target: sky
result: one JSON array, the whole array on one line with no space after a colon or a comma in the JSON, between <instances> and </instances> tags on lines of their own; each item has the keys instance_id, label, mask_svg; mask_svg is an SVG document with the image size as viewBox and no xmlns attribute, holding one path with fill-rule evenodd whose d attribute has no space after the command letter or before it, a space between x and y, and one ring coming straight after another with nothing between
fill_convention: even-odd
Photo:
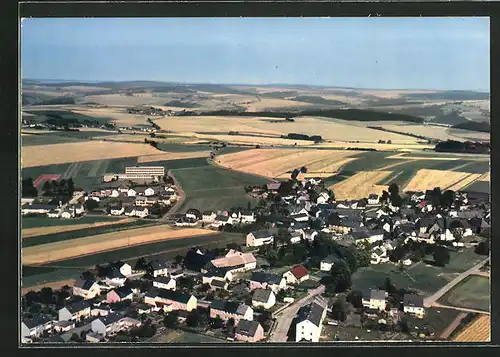
<instances>
[{"instance_id":1,"label":"sky","mask_svg":"<svg viewBox=\"0 0 500 357\"><path fill-rule=\"evenodd\" d=\"M250 84L298 84L379 89L425 89L489 91L490 79L489 18L371 18L25 18L21 24L21 74L23 79L55 79L93 81L113 81L146 80L189 83Z\"/></svg>"}]
</instances>

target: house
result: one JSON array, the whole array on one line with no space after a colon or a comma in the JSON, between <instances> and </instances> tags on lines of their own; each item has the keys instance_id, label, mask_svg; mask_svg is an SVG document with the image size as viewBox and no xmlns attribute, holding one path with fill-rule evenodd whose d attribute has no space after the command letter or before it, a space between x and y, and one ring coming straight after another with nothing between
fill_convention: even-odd
<instances>
[{"instance_id":1,"label":"house","mask_svg":"<svg viewBox=\"0 0 500 357\"><path fill-rule=\"evenodd\" d=\"M90 304L84 300L80 300L82 301L77 301L70 304L58 310L58 320L61 321L70 320L74 320L78 321L82 319L90 316L91 308Z\"/></svg>"},{"instance_id":2,"label":"house","mask_svg":"<svg viewBox=\"0 0 500 357\"><path fill-rule=\"evenodd\" d=\"M228 281L224 280L214 279L212 279L209 284L211 289L214 290L220 289L227 290L229 285Z\"/></svg>"},{"instance_id":3,"label":"house","mask_svg":"<svg viewBox=\"0 0 500 357\"><path fill-rule=\"evenodd\" d=\"M62 321L58 321L57 323L55 323L53 327L55 331L59 333L64 332L68 332L73 329L74 329L76 325L75 321L71 320L66 320Z\"/></svg>"},{"instance_id":4,"label":"house","mask_svg":"<svg viewBox=\"0 0 500 357\"><path fill-rule=\"evenodd\" d=\"M155 190L153 188L149 187L148 187L143 190L140 191L143 191L138 193L142 193L145 196L153 196L155 194Z\"/></svg>"},{"instance_id":5,"label":"house","mask_svg":"<svg viewBox=\"0 0 500 357\"><path fill-rule=\"evenodd\" d=\"M265 273L267 272L258 271L260 272L253 272L250 279L250 290L261 289L270 289L276 293L280 290L286 289L286 279L275 274Z\"/></svg>"},{"instance_id":6,"label":"house","mask_svg":"<svg viewBox=\"0 0 500 357\"><path fill-rule=\"evenodd\" d=\"M272 234L267 230L259 230L261 231L256 231L249 233L246 237L246 245L249 246L261 246L265 244L268 244L273 243L274 235Z\"/></svg>"},{"instance_id":7,"label":"house","mask_svg":"<svg viewBox=\"0 0 500 357\"><path fill-rule=\"evenodd\" d=\"M303 235L304 239L306 239L310 241L313 241L319 233L316 230L312 229L307 229L303 230Z\"/></svg>"},{"instance_id":8,"label":"house","mask_svg":"<svg viewBox=\"0 0 500 357\"><path fill-rule=\"evenodd\" d=\"M405 254L402 258L398 260L398 264L402 264L408 266L412 264L412 260L410 258L410 254L408 253L409 254Z\"/></svg>"},{"instance_id":9,"label":"house","mask_svg":"<svg viewBox=\"0 0 500 357\"><path fill-rule=\"evenodd\" d=\"M216 228L230 224L230 225L234 224L234 220L229 216L219 215L217 215L214 220L214 221L211 226L215 227Z\"/></svg>"},{"instance_id":10,"label":"house","mask_svg":"<svg viewBox=\"0 0 500 357\"><path fill-rule=\"evenodd\" d=\"M264 289L258 288L260 289L255 289L252 296L252 306L255 307L262 307L265 309L269 309L276 304L276 297L274 293L271 289Z\"/></svg>"},{"instance_id":11,"label":"house","mask_svg":"<svg viewBox=\"0 0 500 357\"><path fill-rule=\"evenodd\" d=\"M132 300L133 298L133 294L131 289L122 287L122 288L113 289L106 294L106 300L108 304L119 302L126 300Z\"/></svg>"},{"instance_id":12,"label":"house","mask_svg":"<svg viewBox=\"0 0 500 357\"><path fill-rule=\"evenodd\" d=\"M202 215L200 211L196 209L191 208L186 211L186 216L187 218L191 218L197 221L202 219Z\"/></svg>"},{"instance_id":13,"label":"house","mask_svg":"<svg viewBox=\"0 0 500 357\"><path fill-rule=\"evenodd\" d=\"M422 318L425 316L424 300L423 296L414 294L404 294L403 299L403 311L406 313Z\"/></svg>"},{"instance_id":14,"label":"house","mask_svg":"<svg viewBox=\"0 0 500 357\"><path fill-rule=\"evenodd\" d=\"M24 204L21 209L21 213L22 215L31 214L46 214L51 211L60 208L56 205L52 205L36 204Z\"/></svg>"},{"instance_id":15,"label":"house","mask_svg":"<svg viewBox=\"0 0 500 357\"><path fill-rule=\"evenodd\" d=\"M58 218L60 214L60 211L58 210L52 210L48 212L47 215L50 218Z\"/></svg>"},{"instance_id":16,"label":"house","mask_svg":"<svg viewBox=\"0 0 500 357\"><path fill-rule=\"evenodd\" d=\"M61 218L66 219L70 219L74 217L74 213L72 211L68 210L63 210L61 214L60 215Z\"/></svg>"},{"instance_id":17,"label":"house","mask_svg":"<svg viewBox=\"0 0 500 357\"><path fill-rule=\"evenodd\" d=\"M380 203L380 199L379 195L375 194L370 194L368 197L368 204L371 205L376 205Z\"/></svg>"},{"instance_id":18,"label":"house","mask_svg":"<svg viewBox=\"0 0 500 357\"><path fill-rule=\"evenodd\" d=\"M71 204L73 205L69 205L69 209L75 213L73 214L79 215L85 212L85 207L81 204Z\"/></svg>"},{"instance_id":19,"label":"house","mask_svg":"<svg viewBox=\"0 0 500 357\"><path fill-rule=\"evenodd\" d=\"M147 207L135 207L134 210L134 215L138 217L143 218L149 215L149 211Z\"/></svg>"},{"instance_id":20,"label":"house","mask_svg":"<svg viewBox=\"0 0 500 357\"><path fill-rule=\"evenodd\" d=\"M153 310L152 306L147 304L137 304L136 306L138 314L147 314L152 312Z\"/></svg>"},{"instance_id":21,"label":"house","mask_svg":"<svg viewBox=\"0 0 500 357\"><path fill-rule=\"evenodd\" d=\"M131 275L132 275L132 268L128 263L120 262L121 261L110 264L110 266L115 268L119 270L121 274L127 277Z\"/></svg>"},{"instance_id":22,"label":"house","mask_svg":"<svg viewBox=\"0 0 500 357\"><path fill-rule=\"evenodd\" d=\"M137 195L137 191L131 188L129 189L128 189L126 193L128 197L135 197Z\"/></svg>"},{"instance_id":23,"label":"house","mask_svg":"<svg viewBox=\"0 0 500 357\"><path fill-rule=\"evenodd\" d=\"M105 316L111 313L111 309L107 307L101 306L93 306L95 307L91 307L91 316Z\"/></svg>"},{"instance_id":24,"label":"house","mask_svg":"<svg viewBox=\"0 0 500 357\"><path fill-rule=\"evenodd\" d=\"M169 290L163 289L159 289L154 287L145 294L144 303L154 306L162 306L165 311L181 310L190 311L195 310L197 306L197 301L196 297L190 294L185 294L178 291Z\"/></svg>"},{"instance_id":25,"label":"house","mask_svg":"<svg viewBox=\"0 0 500 357\"><path fill-rule=\"evenodd\" d=\"M334 264L337 263L342 260L337 254L332 254L324 258L320 263L320 270L323 271L330 272Z\"/></svg>"},{"instance_id":26,"label":"house","mask_svg":"<svg viewBox=\"0 0 500 357\"><path fill-rule=\"evenodd\" d=\"M45 315L36 315L35 317L22 321L21 326L21 334L23 338L28 338L39 337L43 332L51 329L53 324L52 320L49 316Z\"/></svg>"},{"instance_id":27,"label":"house","mask_svg":"<svg viewBox=\"0 0 500 357\"><path fill-rule=\"evenodd\" d=\"M281 185L281 183L279 182L270 182L272 183L267 183L266 186L267 190L273 192L277 192L279 189Z\"/></svg>"},{"instance_id":28,"label":"house","mask_svg":"<svg viewBox=\"0 0 500 357\"><path fill-rule=\"evenodd\" d=\"M196 226L198 222L198 221L190 217L183 216L177 219L176 218L175 225L178 226Z\"/></svg>"},{"instance_id":29,"label":"house","mask_svg":"<svg viewBox=\"0 0 500 357\"><path fill-rule=\"evenodd\" d=\"M328 202L329 198L329 194L325 192L323 192L319 194L317 200L316 199L316 204L323 204Z\"/></svg>"},{"instance_id":30,"label":"house","mask_svg":"<svg viewBox=\"0 0 500 357\"><path fill-rule=\"evenodd\" d=\"M218 300L214 300L210 305L210 318L215 319L218 315L222 320L226 321L233 317L236 327L240 320L246 320L253 321L253 309L245 304L241 304L237 302Z\"/></svg>"},{"instance_id":31,"label":"house","mask_svg":"<svg viewBox=\"0 0 500 357\"><path fill-rule=\"evenodd\" d=\"M212 223L214 222L217 215L217 214L211 211L204 211L202 215L202 220L203 222Z\"/></svg>"},{"instance_id":32,"label":"house","mask_svg":"<svg viewBox=\"0 0 500 357\"><path fill-rule=\"evenodd\" d=\"M363 306L372 310L378 310L382 311L385 310L386 304L386 300L388 293L383 290L371 289L363 292L362 301Z\"/></svg>"},{"instance_id":33,"label":"house","mask_svg":"<svg viewBox=\"0 0 500 357\"><path fill-rule=\"evenodd\" d=\"M163 259L154 259L156 260L152 260L149 264L150 269L152 272L153 277L166 276L168 272L169 265L167 261Z\"/></svg>"},{"instance_id":34,"label":"house","mask_svg":"<svg viewBox=\"0 0 500 357\"><path fill-rule=\"evenodd\" d=\"M306 213L297 213L299 214L290 215L290 217L294 220L298 222L307 222L309 219L309 215Z\"/></svg>"},{"instance_id":35,"label":"house","mask_svg":"<svg viewBox=\"0 0 500 357\"><path fill-rule=\"evenodd\" d=\"M265 338L264 331L262 326L258 321L241 320L235 330L235 339L237 340L251 342L257 342Z\"/></svg>"},{"instance_id":36,"label":"house","mask_svg":"<svg viewBox=\"0 0 500 357\"><path fill-rule=\"evenodd\" d=\"M114 287L119 286L123 286L127 278L120 271L120 270L115 267L111 267L110 270L104 280L107 285Z\"/></svg>"},{"instance_id":37,"label":"house","mask_svg":"<svg viewBox=\"0 0 500 357\"><path fill-rule=\"evenodd\" d=\"M205 284L211 284L214 280L225 281L232 281L233 277L232 273L228 270L223 268L221 269L214 269L207 272L203 275L202 279L202 283Z\"/></svg>"},{"instance_id":38,"label":"house","mask_svg":"<svg viewBox=\"0 0 500 357\"><path fill-rule=\"evenodd\" d=\"M199 249L195 248L191 248L186 254L184 260L184 266L188 269L194 271L201 271L208 263L216 257L212 254L205 254Z\"/></svg>"},{"instance_id":39,"label":"house","mask_svg":"<svg viewBox=\"0 0 500 357\"><path fill-rule=\"evenodd\" d=\"M120 215L124 214L125 210L126 209L122 206L112 206L110 210L111 215Z\"/></svg>"},{"instance_id":40,"label":"house","mask_svg":"<svg viewBox=\"0 0 500 357\"><path fill-rule=\"evenodd\" d=\"M95 319L91 322L91 326L92 332L96 333L102 336L106 336L112 334L114 334L125 329L128 329L132 327L137 327L141 325L141 321L133 319L129 317L126 317L118 313L113 313L103 317L99 317Z\"/></svg>"},{"instance_id":41,"label":"house","mask_svg":"<svg viewBox=\"0 0 500 357\"><path fill-rule=\"evenodd\" d=\"M256 220L255 213L251 211L242 211L240 217L241 224L242 223L252 223L256 222Z\"/></svg>"},{"instance_id":42,"label":"house","mask_svg":"<svg viewBox=\"0 0 500 357\"><path fill-rule=\"evenodd\" d=\"M153 205L154 204L158 202L158 196L137 196L135 200L135 205L140 207Z\"/></svg>"},{"instance_id":43,"label":"house","mask_svg":"<svg viewBox=\"0 0 500 357\"><path fill-rule=\"evenodd\" d=\"M374 243L374 242L383 240L384 236L384 231L382 230L374 230L368 231L362 230L364 231L359 231L351 232L348 236L352 239L354 239L356 244L359 244L363 242L366 242L370 244Z\"/></svg>"},{"instance_id":44,"label":"house","mask_svg":"<svg viewBox=\"0 0 500 357\"><path fill-rule=\"evenodd\" d=\"M298 314L296 329L296 342L302 341L304 340L314 342L319 342L319 338L321 334L322 325L327 313L327 303L322 297L316 297L311 303L300 308Z\"/></svg>"},{"instance_id":45,"label":"house","mask_svg":"<svg viewBox=\"0 0 500 357\"><path fill-rule=\"evenodd\" d=\"M287 284L297 284L304 281L309 279L309 274L307 270L304 266L300 265L302 266L297 266L295 267L283 274L284 279L285 279Z\"/></svg>"},{"instance_id":46,"label":"house","mask_svg":"<svg viewBox=\"0 0 500 357\"><path fill-rule=\"evenodd\" d=\"M290 234L290 242L291 244L295 244L300 242L303 236L303 234L301 232L297 231L292 231Z\"/></svg>"},{"instance_id":47,"label":"house","mask_svg":"<svg viewBox=\"0 0 500 357\"><path fill-rule=\"evenodd\" d=\"M135 216L135 206L129 206L131 207L127 207L124 211L124 214L127 216Z\"/></svg>"},{"instance_id":48,"label":"house","mask_svg":"<svg viewBox=\"0 0 500 357\"><path fill-rule=\"evenodd\" d=\"M386 263L389 261L389 257L387 255L387 251L383 248L383 244L382 246L378 247L372 250L370 263L373 264Z\"/></svg>"},{"instance_id":49,"label":"house","mask_svg":"<svg viewBox=\"0 0 500 357\"><path fill-rule=\"evenodd\" d=\"M256 268L256 260L252 253L244 253L231 249L224 257L212 260L211 263L215 268L227 268L232 272L246 271L251 270Z\"/></svg>"},{"instance_id":50,"label":"house","mask_svg":"<svg viewBox=\"0 0 500 357\"><path fill-rule=\"evenodd\" d=\"M77 280L76 280L73 286L72 291L73 295L77 296L81 296L85 299L92 299L96 297L96 296L100 294L101 290L99 286L95 281L91 280L83 280L79 279Z\"/></svg>"},{"instance_id":51,"label":"house","mask_svg":"<svg viewBox=\"0 0 500 357\"><path fill-rule=\"evenodd\" d=\"M153 281L153 287L155 287L159 289L174 290L176 289L176 280L170 277L164 276L157 276Z\"/></svg>"}]
</instances>

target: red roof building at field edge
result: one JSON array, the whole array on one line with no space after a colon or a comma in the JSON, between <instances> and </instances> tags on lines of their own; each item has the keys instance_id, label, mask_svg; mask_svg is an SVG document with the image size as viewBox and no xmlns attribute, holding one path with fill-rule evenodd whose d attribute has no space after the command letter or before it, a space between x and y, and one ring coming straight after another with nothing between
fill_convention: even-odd
<instances>
[{"instance_id":1,"label":"red roof building at field edge","mask_svg":"<svg viewBox=\"0 0 500 357\"><path fill-rule=\"evenodd\" d=\"M297 280L299 280L304 277L310 274L308 273L307 269L303 266L298 266L291 269L292 274L294 275Z\"/></svg>"}]
</instances>

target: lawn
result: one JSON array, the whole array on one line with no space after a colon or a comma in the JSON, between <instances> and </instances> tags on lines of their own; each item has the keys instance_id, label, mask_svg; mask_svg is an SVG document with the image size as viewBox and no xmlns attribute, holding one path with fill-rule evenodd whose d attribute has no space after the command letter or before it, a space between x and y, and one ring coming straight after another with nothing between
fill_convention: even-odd
<instances>
[{"instance_id":1,"label":"lawn","mask_svg":"<svg viewBox=\"0 0 500 357\"><path fill-rule=\"evenodd\" d=\"M446 305L489 311L490 309L490 278L482 276L472 275L466 278L456 285L437 301L445 306Z\"/></svg>"},{"instance_id":2,"label":"lawn","mask_svg":"<svg viewBox=\"0 0 500 357\"><path fill-rule=\"evenodd\" d=\"M23 179L31 177L35 181L40 175L47 174L63 174L68 168L71 164L69 162L64 164L59 164L44 166L31 167L27 168L21 168L21 174ZM22 167L22 163L21 166Z\"/></svg>"},{"instance_id":3,"label":"lawn","mask_svg":"<svg viewBox=\"0 0 500 357\"><path fill-rule=\"evenodd\" d=\"M134 228L143 227L149 225L156 225L156 221L140 220L128 222L122 224L118 224L88 228L51 234L42 235L23 239L22 244L23 247L29 247L44 244L60 241L68 240L92 236L100 234L109 233ZM75 220L75 222L80 223L80 220ZM117 220L122 217L114 219Z\"/></svg>"},{"instance_id":4,"label":"lawn","mask_svg":"<svg viewBox=\"0 0 500 357\"><path fill-rule=\"evenodd\" d=\"M206 335L196 334L191 332L183 331L178 336L168 342L171 343L179 343L183 344L200 343L226 343L226 341L208 336Z\"/></svg>"},{"instance_id":5,"label":"lawn","mask_svg":"<svg viewBox=\"0 0 500 357\"><path fill-rule=\"evenodd\" d=\"M491 185L490 182L486 181L476 181L471 184L465 187L463 190L477 192L486 193L490 193L490 189Z\"/></svg>"},{"instance_id":6,"label":"lawn","mask_svg":"<svg viewBox=\"0 0 500 357\"><path fill-rule=\"evenodd\" d=\"M413 332L418 332L427 328L431 334L434 333L433 337L431 338L438 339L440 335L457 317L462 311L452 309L440 308L433 307L431 308L426 308L425 313L425 317L421 319L407 315L403 318L408 322L409 329Z\"/></svg>"},{"instance_id":7,"label":"lawn","mask_svg":"<svg viewBox=\"0 0 500 357\"><path fill-rule=\"evenodd\" d=\"M166 171L171 170L176 170L196 168L207 166L210 166L206 158L189 158L187 159L167 160L151 162L146 163L149 166L164 166Z\"/></svg>"},{"instance_id":8,"label":"lawn","mask_svg":"<svg viewBox=\"0 0 500 357\"><path fill-rule=\"evenodd\" d=\"M81 141L81 139L76 137L64 136L60 136L48 134L35 134L27 136L21 136L21 146L31 146L46 145L64 143L70 142Z\"/></svg>"},{"instance_id":9,"label":"lawn","mask_svg":"<svg viewBox=\"0 0 500 357\"><path fill-rule=\"evenodd\" d=\"M411 285L412 281L411 279L401 273L396 265L387 263L387 264L372 265L368 267L361 268L352 275L352 289L361 291L372 288L377 288L384 285L386 277L389 277L394 285L398 288L407 288Z\"/></svg>"},{"instance_id":10,"label":"lawn","mask_svg":"<svg viewBox=\"0 0 500 357\"><path fill-rule=\"evenodd\" d=\"M71 279L77 279L81 274L84 270L83 269L59 268L52 268L48 269L38 268L38 271L33 271L31 267L27 267L23 266L22 286L23 288L28 287L39 285L45 283L53 282Z\"/></svg>"},{"instance_id":11,"label":"lawn","mask_svg":"<svg viewBox=\"0 0 500 357\"><path fill-rule=\"evenodd\" d=\"M190 208L196 208L201 211L208 210L230 209L232 207L239 206L246 207L249 200L252 206L256 205L258 201L247 196L244 190L244 185L260 185L265 184L268 180L254 176L213 166L206 166L189 169L173 170L173 174L179 182L186 194L186 199L180 211L184 211Z\"/></svg>"},{"instance_id":12,"label":"lawn","mask_svg":"<svg viewBox=\"0 0 500 357\"><path fill-rule=\"evenodd\" d=\"M120 217L98 216L84 216L80 218L71 220L57 219L50 218L43 216L34 216L32 217L21 217L21 223L22 229L34 228L37 227L60 226L65 226L69 225L82 224L102 222L113 222L124 218Z\"/></svg>"}]
</instances>

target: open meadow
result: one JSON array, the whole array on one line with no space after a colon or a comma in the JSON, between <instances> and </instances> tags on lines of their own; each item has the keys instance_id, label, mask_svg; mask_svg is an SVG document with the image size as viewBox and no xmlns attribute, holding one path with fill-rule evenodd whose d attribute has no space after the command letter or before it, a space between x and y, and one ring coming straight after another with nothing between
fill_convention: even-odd
<instances>
[{"instance_id":1,"label":"open meadow","mask_svg":"<svg viewBox=\"0 0 500 357\"><path fill-rule=\"evenodd\" d=\"M486 311L490 311L490 279L487 277L475 275L471 275L466 278L456 285L437 301L441 304L444 305L460 307Z\"/></svg>"}]
</instances>

